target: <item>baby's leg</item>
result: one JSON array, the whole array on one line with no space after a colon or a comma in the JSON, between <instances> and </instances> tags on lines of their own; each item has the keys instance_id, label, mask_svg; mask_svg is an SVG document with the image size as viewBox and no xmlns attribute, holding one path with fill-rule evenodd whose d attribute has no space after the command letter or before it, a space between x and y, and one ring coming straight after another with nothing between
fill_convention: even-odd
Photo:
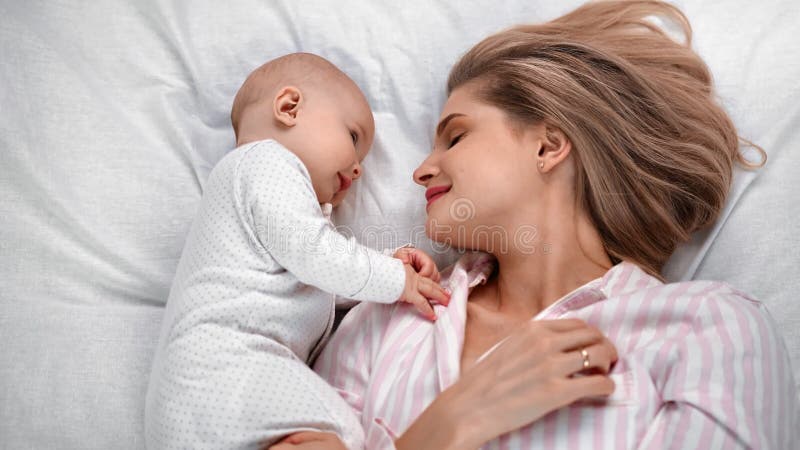
<instances>
[{"instance_id":1,"label":"baby's leg","mask_svg":"<svg viewBox=\"0 0 800 450\"><path fill-rule=\"evenodd\" d=\"M227 449L256 448L273 443L287 435L302 430L335 432L350 449L363 448L363 431L356 415L339 394L286 348L264 337L226 329L216 325L208 324L200 326L169 344L164 351L157 389L148 403L147 420L147 448L223 448Z\"/></svg>"}]
</instances>

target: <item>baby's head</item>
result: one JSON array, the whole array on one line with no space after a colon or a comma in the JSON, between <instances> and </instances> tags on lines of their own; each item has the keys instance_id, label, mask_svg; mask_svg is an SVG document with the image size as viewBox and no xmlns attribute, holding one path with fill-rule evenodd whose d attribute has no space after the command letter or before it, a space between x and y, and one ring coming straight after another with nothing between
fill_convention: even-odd
<instances>
[{"instance_id":1,"label":"baby's head","mask_svg":"<svg viewBox=\"0 0 800 450\"><path fill-rule=\"evenodd\" d=\"M362 170L360 163L370 149L374 135L374 120L366 98L353 81L339 69L323 58L309 53L296 53L280 57L264 64L249 75L236 95L231 112L231 118L238 146L258 140L273 139L297 155L309 171L315 192L320 203L332 203L335 207L342 201L351 182L361 176Z\"/></svg>"}]
</instances>

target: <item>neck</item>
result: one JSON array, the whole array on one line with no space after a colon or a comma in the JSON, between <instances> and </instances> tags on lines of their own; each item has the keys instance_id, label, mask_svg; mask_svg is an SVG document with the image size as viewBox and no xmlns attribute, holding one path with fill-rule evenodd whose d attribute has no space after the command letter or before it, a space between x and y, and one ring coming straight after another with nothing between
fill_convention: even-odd
<instances>
[{"instance_id":1,"label":"neck","mask_svg":"<svg viewBox=\"0 0 800 450\"><path fill-rule=\"evenodd\" d=\"M507 251L494 253L498 263L497 276L493 278L487 287L495 291L498 311L521 314L532 317L570 292L592 280L602 276L612 265L610 259L604 249L598 232L585 215L576 215L569 212L561 217L551 217L547 223L537 228L534 242L522 249L517 245L509 245ZM518 228L506 228L512 230Z\"/></svg>"}]
</instances>

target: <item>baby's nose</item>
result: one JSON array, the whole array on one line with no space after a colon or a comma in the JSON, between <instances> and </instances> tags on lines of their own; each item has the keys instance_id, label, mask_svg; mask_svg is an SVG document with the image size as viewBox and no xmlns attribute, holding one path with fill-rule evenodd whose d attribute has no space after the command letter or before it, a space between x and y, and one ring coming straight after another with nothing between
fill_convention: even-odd
<instances>
[{"instance_id":1,"label":"baby's nose","mask_svg":"<svg viewBox=\"0 0 800 450\"><path fill-rule=\"evenodd\" d=\"M362 174L363 170L359 162L356 162L353 167L352 170L352 179L355 180L359 178L360 178L361 174Z\"/></svg>"}]
</instances>

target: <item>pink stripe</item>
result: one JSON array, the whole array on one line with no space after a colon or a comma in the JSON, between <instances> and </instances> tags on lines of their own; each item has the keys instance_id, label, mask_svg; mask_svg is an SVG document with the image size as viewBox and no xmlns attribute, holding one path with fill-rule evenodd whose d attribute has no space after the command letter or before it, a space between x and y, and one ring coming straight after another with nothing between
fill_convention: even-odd
<instances>
[{"instance_id":1,"label":"pink stripe","mask_svg":"<svg viewBox=\"0 0 800 450\"><path fill-rule=\"evenodd\" d=\"M713 302L709 302L709 309L714 321L717 326L715 327L722 342L723 347L727 349L735 348L727 329L723 326L724 322L717 304ZM725 379L724 385L731 390L731 394L736 391L736 382L734 372L736 365L728 351L722 352L722 365L721 369ZM736 430L738 426L738 418L733 404L725 396L719 413L725 415L728 419L726 425L733 430Z\"/></svg>"},{"instance_id":2,"label":"pink stripe","mask_svg":"<svg viewBox=\"0 0 800 450\"><path fill-rule=\"evenodd\" d=\"M688 283L683 283L664 299L661 309L657 312L658 320L652 342L658 342L662 343L655 352L653 359L646 363L657 377L654 381L657 389L661 390L661 398L655 399L660 403L652 405L661 408L661 412L656 412L655 421L668 421L676 406L671 403L664 404L661 400L667 401L672 400L671 395L663 391L668 387L668 380L663 379L662 375L668 373L671 368L663 366L676 340L671 338L679 331L670 325L676 312L680 312L683 305L680 300L685 292L687 292L692 285ZM650 426L658 426L656 433L657 438L656 442L665 442L665 429L668 422L659 426L652 422ZM641 383L640 395L647 399L646 383Z\"/></svg>"},{"instance_id":3,"label":"pink stripe","mask_svg":"<svg viewBox=\"0 0 800 450\"><path fill-rule=\"evenodd\" d=\"M645 330L647 322L654 312L651 306L655 299L665 294L667 290L673 290L673 286L668 285L661 289L649 289L643 293L644 297L633 315L633 321L630 331L630 336L627 340L627 345L624 353L630 353L636 348L640 341L643 330ZM647 278L642 278L643 284L647 284Z\"/></svg>"},{"instance_id":4,"label":"pink stripe","mask_svg":"<svg viewBox=\"0 0 800 450\"><path fill-rule=\"evenodd\" d=\"M377 369L372 379L373 384L377 386L382 386L391 381L387 376L390 367L396 362L395 358L400 348L408 339L423 323L422 319L409 316L405 316L395 321L396 325L396 332L384 342L384 346L388 348L382 353L383 357L378 363Z\"/></svg>"},{"instance_id":5,"label":"pink stripe","mask_svg":"<svg viewBox=\"0 0 800 450\"><path fill-rule=\"evenodd\" d=\"M739 307L738 303L733 303L731 309L734 313L739 326L739 341L741 345L738 350L744 352L743 361L744 365L743 369L744 381L747 384L760 382L754 376L755 370L753 364L754 337L751 328L751 324L748 318L744 314L743 308ZM743 394L744 396L744 409L745 419L749 429L750 445L754 445L758 442L759 428L755 420L755 404L754 389L749 386L745 386ZM724 298L720 301L732 301L728 298Z\"/></svg>"},{"instance_id":6,"label":"pink stripe","mask_svg":"<svg viewBox=\"0 0 800 450\"><path fill-rule=\"evenodd\" d=\"M606 284L605 289L608 296L612 297L616 295L616 292L622 290L625 284L633 271L633 267L628 265L623 262L613 267L607 273L608 279L603 279Z\"/></svg>"},{"instance_id":7,"label":"pink stripe","mask_svg":"<svg viewBox=\"0 0 800 450\"><path fill-rule=\"evenodd\" d=\"M356 316L360 316L364 315L363 307L350 311L340 325L339 329L334 333L326 348L333 348L330 357L327 357L327 351L322 351L321 358L328 358L321 372L329 374L327 378L331 384L344 390L348 390L342 385L348 382L344 377L346 374L346 365L342 366L345 361L343 352L353 348L352 341L360 335L358 328L354 328L354 321L348 319L352 319Z\"/></svg>"},{"instance_id":8,"label":"pink stripe","mask_svg":"<svg viewBox=\"0 0 800 450\"><path fill-rule=\"evenodd\" d=\"M608 336L613 342L621 342L620 330L623 323L628 323L628 309L632 306L639 306L639 309L634 309L633 316L641 311L642 305L630 305L635 302L639 302L638 296L630 295L626 295L616 301L619 307L615 309L615 319L612 323ZM615 412L617 420L616 425L616 430L614 434L616 442L629 442L631 437L636 435L636 426L629 426L629 414L626 414L627 410L623 408ZM641 272L641 278L632 277L630 274L627 281L630 282L630 278L634 278L637 289L641 286L647 285L649 276ZM654 289L642 293L646 297L653 298L659 291ZM620 371L628 361L620 361ZM626 353L630 353L631 345L626 345L627 349ZM632 268L629 272L633 272Z\"/></svg>"},{"instance_id":9,"label":"pink stripe","mask_svg":"<svg viewBox=\"0 0 800 450\"><path fill-rule=\"evenodd\" d=\"M532 436L533 432L533 426L525 426L520 432L520 449L528 449L533 447L533 440Z\"/></svg>"},{"instance_id":10,"label":"pink stripe","mask_svg":"<svg viewBox=\"0 0 800 450\"><path fill-rule=\"evenodd\" d=\"M395 400L393 410L391 413L390 423L395 425L410 422L405 416L415 413L411 407L414 398L413 391L415 380L411 377L418 376L424 376L425 372L423 367L418 375L414 375L415 363L420 354L413 352L406 352L399 367L401 373L404 367L408 368L401 380L400 385L394 385L394 395ZM432 349L432 347L427 341L420 344Z\"/></svg>"},{"instance_id":11,"label":"pink stripe","mask_svg":"<svg viewBox=\"0 0 800 450\"><path fill-rule=\"evenodd\" d=\"M540 419L542 422L544 436L542 446L545 448L551 449L554 448L554 444L556 432L556 418L559 411L554 411Z\"/></svg>"},{"instance_id":12,"label":"pink stripe","mask_svg":"<svg viewBox=\"0 0 800 450\"><path fill-rule=\"evenodd\" d=\"M611 316L613 311L613 304L607 301L602 302L598 302L592 305L591 312L586 322L592 325L603 331L605 322L603 319L604 313L610 313L605 315L607 317ZM605 427L605 419L606 415L598 409L598 413L595 415L593 425L593 447L596 449L604 447L603 439ZM619 355L621 359L623 356Z\"/></svg>"},{"instance_id":13,"label":"pink stripe","mask_svg":"<svg viewBox=\"0 0 800 450\"><path fill-rule=\"evenodd\" d=\"M420 373L419 377L411 381L414 388L414 394L411 398L407 400L412 402L410 413L412 417L417 417L424 409L432 399L428 400L426 397L425 385L434 383L431 381L425 382L428 380L433 380L436 378L435 369L435 350L432 342L428 341L426 347L426 352L419 354L425 362ZM434 391L431 395L435 396L439 393Z\"/></svg>"},{"instance_id":14,"label":"pink stripe","mask_svg":"<svg viewBox=\"0 0 800 450\"><path fill-rule=\"evenodd\" d=\"M581 428L581 413L582 407L578 406L573 406L568 408L569 411L567 421L568 421L567 428L569 434L568 439L568 447L571 448L576 449L580 448L580 434L579 432Z\"/></svg>"},{"instance_id":15,"label":"pink stripe","mask_svg":"<svg viewBox=\"0 0 800 450\"><path fill-rule=\"evenodd\" d=\"M686 366L696 361L689 354L693 349L688 346L681 346L688 353L682 356L676 367L672 372L669 399L677 402L677 409L670 421L672 426L675 427L670 434L674 436L673 448L681 448L684 444L684 439L688 438L688 432L691 428L693 418L691 412L682 410L685 406L681 405L682 396L686 389L686 379L689 370ZM683 318L679 323L674 334L681 336L689 335L694 324L696 323L694 318L702 301L699 295L693 295L686 306L684 312L681 314Z\"/></svg>"},{"instance_id":16,"label":"pink stripe","mask_svg":"<svg viewBox=\"0 0 800 450\"><path fill-rule=\"evenodd\" d=\"M511 433L507 433L499 437L499 445L498 445L500 450L510 450L510 437Z\"/></svg>"},{"instance_id":17,"label":"pink stripe","mask_svg":"<svg viewBox=\"0 0 800 450\"><path fill-rule=\"evenodd\" d=\"M616 301L618 306L614 311L615 320L613 321L609 331L608 336L612 341L621 343L622 339L619 332L622 323L626 322L627 316L619 317L621 312L625 313L627 308L633 301L632 295L627 295ZM629 426L629 416L624 408L615 412L616 416L616 429L614 433L616 442L628 442L630 437L636 429ZM628 362L627 360L619 361L617 370L625 371ZM637 285L641 283L641 279L637 279Z\"/></svg>"},{"instance_id":18,"label":"pink stripe","mask_svg":"<svg viewBox=\"0 0 800 450\"><path fill-rule=\"evenodd\" d=\"M703 392L708 393L710 388L711 372L712 350L710 342L706 339L699 339L699 350L700 354L699 361L703 363L700 368L700 379L698 391L702 395ZM698 446L711 448L713 444L715 426L706 426L703 429L699 439ZM695 322L695 333L699 336L702 332L702 326ZM711 406L710 400L706 398L703 402L707 405ZM681 426L679 429L683 429Z\"/></svg>"},{"instance_id":19,"label":"pink stripe","mask_svg":"<svg viewBox=\"0 0 800 450\"><path fill-rule=\"evenodd\" d=\"M353 360L357 360L359 355L367 352L364 347L356 345L352 342L348 342L348 345L344 345L340 346L340 350L342 350L342 354L337 357L337 361L344 364L337 368L338 377L342 379L337 385L342 387L344 391L351 393L355 390L359 390L357 384L361 379L362 374L361 369L362 366L356 363L354 365ZM363 401L360 400L361 406L363 409ZM360 332L357 332L352 335L357 336ZM345 349L349 352L344 354ZM351 352L355 352L355 356Z\"/></svg>"},{"instance_id":20,"label":"pink stripe","mask_svg":"<svg viewBox=\"0 0 800 450\"><path fill-rule=\"evenodd\" d=\"M631 278L636 274L638 275L640 272L637 267L631 264L622 263L622 270L620 270L620 274L617 282L613 288L617 296L620 291L627 292L630 282Z\"/></svg>"},{"instance_id":21,"label":"pink stripe","mask_svg":"<svg viewBox=\"0 0 800 450\"><path fill-rule=\"evenodd\" d=\"M761 443L765 446L788 447L788 435L793 425L789 423L782 426L779 419L786 416L787 401L779 391L781 386L788 384L786 379L780 376L780 382L776 382L776 373L773 369L780 358L773 333L769 332L775 324L769 321L762 307L758 306L752 316L757 323L757 328L760 338L762 360L761 361L761 377L759 381L763 387L762 402L762 410L769 411L769 404L778 404L778 413L776 417L764 417L763 412L759 411L762 426L767 429L766 436L783 436L778 442ZM771 398L766 394L771 390ZM773 380L772 384L768 380Z\"/></svg>"}]
</instances>

